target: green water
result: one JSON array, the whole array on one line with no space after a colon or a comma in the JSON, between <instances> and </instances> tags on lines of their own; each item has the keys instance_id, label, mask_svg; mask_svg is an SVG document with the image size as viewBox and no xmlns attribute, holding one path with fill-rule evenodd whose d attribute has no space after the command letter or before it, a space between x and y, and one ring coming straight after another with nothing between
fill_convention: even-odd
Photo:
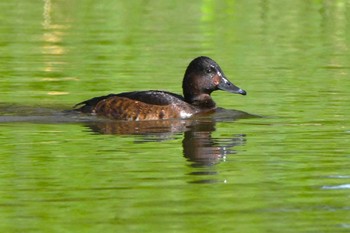
<instances>
[{"instance_id":1,"label":"green water","mask_svg":"<svg viewBox=\"0 0 350 233\"><path fill-rule=\"evenodd\" d=\"M328 1L271 1L267 0L237 1L85 1L27 1L14 0L0 2L0 143L0 232L338 232L350 232L350 107L350 47L350 2L346 0ZM219 106L229 110L239 110L264 117L241 117L240 112L230 111L199 119L145 124L106 122L93 118L68 114L64 112L78 102L94 96L136 90L159 89L180 93L183 74L190 59L204 54L217 61L229 79L249 93L246 97L223 92L213 92L213 97Z\"/></svg>"}]
</instances>

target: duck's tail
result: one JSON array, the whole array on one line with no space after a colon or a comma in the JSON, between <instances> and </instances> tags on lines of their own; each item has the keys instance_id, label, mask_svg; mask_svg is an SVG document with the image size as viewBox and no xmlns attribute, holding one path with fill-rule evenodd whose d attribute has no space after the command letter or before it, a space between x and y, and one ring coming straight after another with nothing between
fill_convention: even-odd
<instances>
[{"instance_id":1,"label":"duck's tail","mask_svg":"<svg viewBox=\"0 0 350 233\"><path fill-rule=\"evenodd\" d=\"M114 94L109 94L109 95L97 97L92 98L79 103L74 106L73 109L75 111L83 113L93 113L96 106L99 102L110 97L116 95Z\"/></svg>"}]
</instances>

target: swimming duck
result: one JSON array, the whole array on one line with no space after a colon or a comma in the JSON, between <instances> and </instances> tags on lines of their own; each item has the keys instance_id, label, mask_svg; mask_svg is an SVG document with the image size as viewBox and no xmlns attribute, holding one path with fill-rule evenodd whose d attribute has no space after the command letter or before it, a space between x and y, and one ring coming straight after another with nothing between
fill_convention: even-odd
<instances>
[{"instance_id":1,"label":"swimming duck","mask_svg":"<svg viewBox=\"0 0 350 233\"><path fill-rule=\"evenodd\" d=\"M112 119L133 121L171 119L179 118L183 119L191 117L196 114L215 111L216 105L210 95L213 91L220 90L243 95L247 95L245 91L236 86L227 79L219 65L209 57L201 56L192 60L186 69L182 85L183 91L183 96L165 91L152 90L144 91L125 92L117 94L111 94L90 99L79 103L74 106L75 110L79 112L102 116Z\"/></svg>"}]
</instances>

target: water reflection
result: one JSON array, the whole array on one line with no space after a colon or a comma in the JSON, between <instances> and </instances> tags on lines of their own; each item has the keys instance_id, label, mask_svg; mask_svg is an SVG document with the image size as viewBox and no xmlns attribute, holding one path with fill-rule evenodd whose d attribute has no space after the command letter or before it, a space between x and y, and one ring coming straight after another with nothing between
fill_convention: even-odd
<instances>
[{"instance_id":1,"label":"water reflection","mask_svg":"<svg viewBox=\"0 0 350 233\"><path fill-rule=\"evenodd\" d=\"M64 56L68 54L68 49L64 45L65 37L70 26L66 20L64 23L58 23L53 20L52 17L53 12L55 11L51 0L44 0L43 13L43 19L42 24L43 28L42 39L42 46L41 51L43 55L44 61L42 69L44 76L40 81L47 82L68 81L77 80L77 78L71 77L66 77L62 78L59 74L65 68L63 68L67 63ZM48 90L46 95L66 95L70 93L65 90Z\"/></svg>"},{"instance_id":2,"label":"water reflection","mask_svg":"<svg viewBox=\"0 0 350 233\"><path fill-rule=\"evenodd\" d=\"M235 153L233 147L245 144L245 135L232 135L231 138L226 138L224 142L219 140L221 139L213 138L211 133L215 131L215 121L202 121L190 126L190 130L184 132L184 138L182 142L183 149L183 153L185 157L194 162L192 166L207 166L215 164L220 161L226 158L227 155Z\"/></svg>"},{"instance_id":3,"label":"water reflection","mask_svg":"<svg viewBox=\"0 0 350 233\"><path fill-rule=\"evenodd\" d=\"M169 120L136 122L114 121L104 121L88 122L84 125L95 133L104 134L129 135L142 135L142 142L169 140L175 136L183 133L182 148L183 146L183 156L192 162L192 166L196 167L211 166L225 159L227 155L236 153L233 148L236 146L244 144L246 140L245 135L233 133L230 138L215 138L211 135L216 129L216 123L224 121L232 121L244 118L250 118L256 116L240 111L228 110L220 109L215 115L203 116L188 120Z\"/></svg>"},{"instance_id":4,"label":"water reflection","mask_svg":"<svg viewBox=\"0 0 350 233\"><path fill-rule=\"evenodd\" d=\"M136 139L134 143L141 143L156 142L175 139L182 137L182 143L179 143L178 147L182 147L183 157L190 161L191 171L187 174L196 177L194 183L207 183L218 182L216 169L214 165L225 160L227 156L236 153L234 147L244 145L246 141L246 135L235 132L228 136L223 137L213 136L219 122L233 122L239 119L258 117L244 112L233 110L218 109L216 113L208 115L204 115L186 120L137 121L114 121L81 114L74 111L62 111L55 109L39 107L40 108L1 104L0 102L0 123L9 123L20 122L50 124L67 123L81 124L86 127L98 137L99 134L120 135L128 135Z\"/></svg>"}]
</instances>

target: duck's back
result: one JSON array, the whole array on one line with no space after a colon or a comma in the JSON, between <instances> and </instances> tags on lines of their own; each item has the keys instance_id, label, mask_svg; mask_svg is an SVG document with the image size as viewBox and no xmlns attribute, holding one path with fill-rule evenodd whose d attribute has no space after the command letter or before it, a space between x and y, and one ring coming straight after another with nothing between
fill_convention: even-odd
<instances>
[{"instance_id":1,"label":"duck's back","mask_svg":"<svg viewBox=\"0 0 350 233\"><path fill-rule=\"evenodd\" d=\"M179 118L187 118L198 112L198 110L186 102L184 100L182 96L173 93L162 91L156 91L152 90L150 91L144 91L126 92L118 94L112 94L93 98L77 104L76 106L81 106L76 110L85 113L90 113L114 119L123 120L153 120Z\"/></svg>"}]
</instances>

